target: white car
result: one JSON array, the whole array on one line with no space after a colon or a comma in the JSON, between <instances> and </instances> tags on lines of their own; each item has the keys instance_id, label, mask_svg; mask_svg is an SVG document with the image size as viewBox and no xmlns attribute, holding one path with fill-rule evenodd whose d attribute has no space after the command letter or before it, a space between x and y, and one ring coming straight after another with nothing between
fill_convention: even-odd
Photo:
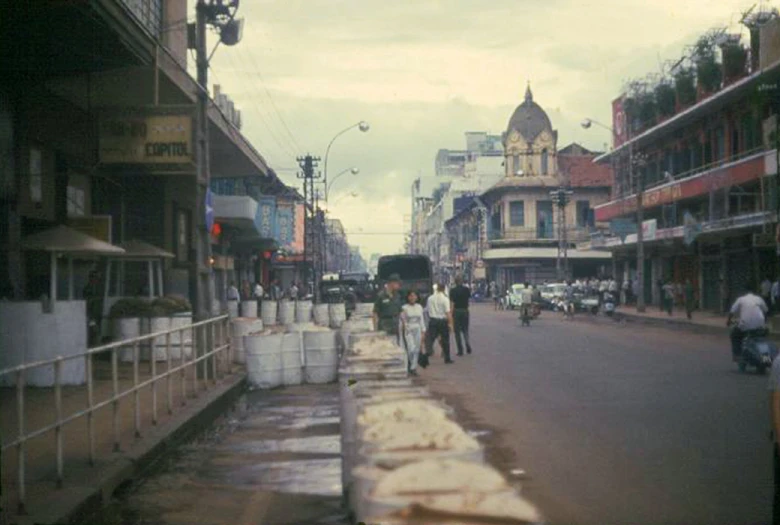
<instances>
[{"instance_id":1,"label":"white car","mask_svg":"<svg viewBox=\"0 0 780 525\"><path fill-rule=\"evenodd\" d=\"M522 292L525 288L525 284L513 284L510 289L507 298L508 302L507 307L510 309L520 308L522 301Z\"/></svg>"}]
</instances>

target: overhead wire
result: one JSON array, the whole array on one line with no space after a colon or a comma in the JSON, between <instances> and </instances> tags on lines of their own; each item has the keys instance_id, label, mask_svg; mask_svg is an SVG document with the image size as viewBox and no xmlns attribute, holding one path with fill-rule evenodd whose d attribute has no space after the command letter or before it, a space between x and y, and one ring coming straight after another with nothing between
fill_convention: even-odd
<instances>
[{"instance_id":1,"label":"overhead wire","mask_svg":"<svg viewBox=\"0 0 780 525\"><path fill-rule=\"evenodd\" d=\"M284 133L276 129L272 130L288 148L294 153L304 151L297 143L291 133L288 132L288 137L285 137ZM251 67L246 67L243 70L249 80L250 86L251 84L254 88L255 82L251 74ZM235 57L241 66L248 66L248 65L241 55L237 54ZM267 117L268 117L269 128L274 122L269 110Z\"/></svg>"},{"instance_id":2,"label":"overhead wire","mask_svg":"<svg viewBox=\"0 0 780 525\"><path fill-rule=\"evenodd\" d=\"M278 107L275 102L267 86L260 67L252 52L248 50L244 53L248 55L255 69L254 69L260 80L261 85L269 100L278 118L291 140L293 144L299 151L303 151L294 135L291 131Z\"/></svg>"},{"instance_id":3,"label":"overhead wire","mask_svg":"<svg viewBox=\"0 0 780 525\"><path fill-rule=\"evenodd\" d=\"M296 159L296 151L288 144L281 140L277 134L272 128L267 121L265 115L259 106L257 101L249 99L252 107L256 112L265 128L267 129L273 140L285 155L290 155L291 159ZM224 57L228 67L234 70L238 76L243 77L244 81L251 89L251 80L245 70L240 64L236 64L237 57L233 56L233 53L225 53Z\"/></svg>"}]
</instances>

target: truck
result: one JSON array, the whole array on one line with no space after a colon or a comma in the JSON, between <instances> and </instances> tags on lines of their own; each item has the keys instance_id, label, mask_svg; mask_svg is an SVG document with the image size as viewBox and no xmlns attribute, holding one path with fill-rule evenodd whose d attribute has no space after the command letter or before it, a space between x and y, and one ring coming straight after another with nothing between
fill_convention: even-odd
<instances>
[{"instance_id":1,"label":"truck","mask_svg":"<svg viewBox=\"0 0 780 525\"><path fill-rule=\"evenodd\" d=\"M431 262L427 256L411 254L385 255L378 259L376 282L380 287L384 285L392 274L398 274L401 281L401 295L404 299L409 290L413 290L417 292L420 304L424 304L433 291L433 270Z\"/></svg>"}]
</instances>

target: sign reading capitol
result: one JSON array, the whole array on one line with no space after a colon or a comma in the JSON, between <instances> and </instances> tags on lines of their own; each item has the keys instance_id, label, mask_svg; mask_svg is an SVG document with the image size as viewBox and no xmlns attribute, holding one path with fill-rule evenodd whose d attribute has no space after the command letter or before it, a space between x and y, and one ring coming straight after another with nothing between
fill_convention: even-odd
<instances>
[{"instance_id":1,"label":"sign reading capitol","mask_svg":"<svg viewBox=\"0 0 780 525\"><path fill-rule=\"evenodd\" d=\"M101 163L108 164L184 164L191 163L193 159L192 117L188 115L150 115L148 116L133 116L107 117L101 120L99 139L99 158Z\"/></svg>"}]
</instances>

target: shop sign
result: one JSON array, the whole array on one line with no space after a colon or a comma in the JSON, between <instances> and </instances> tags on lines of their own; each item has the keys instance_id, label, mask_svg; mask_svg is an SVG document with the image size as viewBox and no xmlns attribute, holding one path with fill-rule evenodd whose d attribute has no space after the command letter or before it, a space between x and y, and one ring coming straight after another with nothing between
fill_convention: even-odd
<instances>
[{"instance_id":1,"label":"shop sign","mask_svg":"<svg viewBox=\"0 0 780 525\"><path fill-rule=\"evenodd\" d=\"M683 224L683 231L684 243L689 246L693 243L702 230L702 226L693 216L690 212L686 211L684 215Z\"/></svg>"},{"instance_id":2,"label":"shop sign","mask_svg":"<svg viewBox=\"0 0 780 525\"><path fill-rule=\"evenodd\" d=\"M642 225L643 241L652 241L656 239L657 227L657 219L651 219L643 222Z\"/></svg>"},{"instance_id":3,"label":"shop sign","mask_svg":"<svg viewBox=\"0 0 780 525\"><path fill-rule=\"evenodd\" d=\"M67 225L72 228L85 234L110 244L112 243L112 216L108 215L99 215L95 216L68 217L67 221Z\"/></svg>"},{"instance_id":4,"label":"shop sign","mask_svg":"<svg viewBox=\"0 0 780 525\"><path fill-rule=\"evenodd\" d=\"M610 231L616 236L620 237L623 242L628 235L633 234L637 232L637 225L633 220L629 219L613 219L610 223Z\"/></svg>"},{"instance_id":5,"label":"shop sign","mask_svg":"<svg viewBox=\"0 0 780 525\"><path fill-rule=\"evenodd\" d=\"M276 224L276 215L277 209L275 197L260 197L258 200L258 205L255 220L256 227L259 233L262 238L273 239L277 231Z\"/></svg>"},{"instance_id":6,"label":"shop sign","mask_svg":"<svg viewBox=\"0 0 780 525\"><path fill-rule=\"evenodd\" d=\"M294 211L292 203L285 203L279 202L276 211L276 233L275 238L280 246L286 250L291 250L294 242Z\"/></svg>"},{"instance_id":7,"label":"shop sign","mask_svg":"<svg viewBox=\"0 0 780 525\"><path fill-rule=\"evenodd\" d=\"M99 127L99 162L106 164L187 164L193 161L192 117L188 115L144 115L139 116L114 116L102 118Z\"/></svg>"}]
</instances>

